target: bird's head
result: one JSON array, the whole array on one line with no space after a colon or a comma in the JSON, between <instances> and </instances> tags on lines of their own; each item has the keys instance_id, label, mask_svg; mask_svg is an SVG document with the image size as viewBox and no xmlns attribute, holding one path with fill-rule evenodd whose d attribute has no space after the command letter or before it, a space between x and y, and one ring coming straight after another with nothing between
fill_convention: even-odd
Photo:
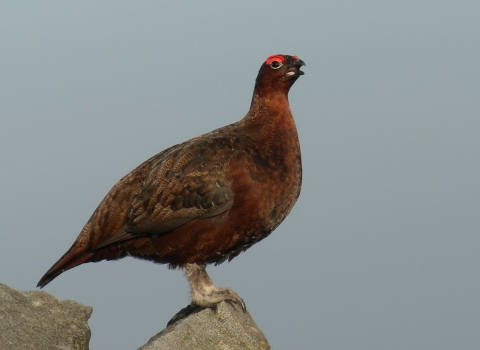
<instances>
[{"instance_id":1,"label":"bird's head","mask_svg":"<svg viewBox=\"0 0 480 350\"><path fill-rule=\"evenodd\" d=\"M268 57L261 67L256 80L255 90L260 94L263 92L276 91L283 91L287 93L293 84L304 72L300 70L301 66L305 66L304 62L296 56L291 56L278 54Z\"/></svg>"}]
</instances>

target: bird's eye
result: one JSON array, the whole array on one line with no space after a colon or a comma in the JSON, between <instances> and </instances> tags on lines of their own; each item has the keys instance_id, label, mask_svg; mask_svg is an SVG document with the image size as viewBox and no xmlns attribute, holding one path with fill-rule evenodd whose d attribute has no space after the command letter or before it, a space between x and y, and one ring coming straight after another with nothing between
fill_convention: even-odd
<instances>
[{"instance_id":1,"label":"bird's eye","mask_svg":"<svg viewBox=\"0 0 480 350\"><path fill-rule=\"evenodd\" d=\"M275 60L271 62L270 65L271 68L276 69L280 68L282 65L283 64L278 61Z\"/></svg>"}]
</instances>

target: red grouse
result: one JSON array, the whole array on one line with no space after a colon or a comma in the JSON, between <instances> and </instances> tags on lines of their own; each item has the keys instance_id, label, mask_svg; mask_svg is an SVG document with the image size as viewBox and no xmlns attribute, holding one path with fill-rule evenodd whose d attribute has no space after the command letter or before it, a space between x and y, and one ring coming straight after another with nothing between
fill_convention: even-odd
<instances>
[{"instance_id":1,"label":"red grouse","mask_svg":"<svg viewBox=\"0 0 480 350\"><path fill-rule=\"evenodd\" d=\"M228 288L219 289L214 286L205 269L206 264L219 264L236 256L269 235L287 216L299 196L302 178L300 146L294 120L288 102L288 91L303 72L299 68L306 64L296 56L274 55L267 58L259 70L249 111L242 120L166 149L143 163L120 180L110 191L96 209L71 247L42 277L37 286L42 288L63 272L83 263L117 259L130 256L184 269L192 290L190 299L199 306L210 307L224 300L236 301L245 307L240 297Z\"/></svg>"}]
</instances>

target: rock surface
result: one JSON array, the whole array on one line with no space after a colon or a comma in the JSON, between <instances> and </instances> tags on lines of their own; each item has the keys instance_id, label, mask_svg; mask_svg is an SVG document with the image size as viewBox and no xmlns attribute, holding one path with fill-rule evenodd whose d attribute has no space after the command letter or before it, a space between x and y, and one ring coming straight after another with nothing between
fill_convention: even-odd
<instances>
[{"instance_id":1,"label":"rock surface","mask_svg":"<svg viewBox=\"0 0 480 350\"><path fill-rule=\"evenodd\" d=\"M87 323L93 309L71 300L61 301L55 297L43 291L31 291L23 292L10 288L4 284L0 284L0 350L88 350L91 333ZM222 302L214 309L189 306L174 316L165 329L153 337L143 346L138 350L186 350L190 349L201 350L234 350L243 349L256 350L271 349L266 338L258 328L248 312L243 312L239 305Z\"/></svg>"},{"instance_id":2,"label":"rock surface","mask_svg":"<svg viewBox=\"0 0 480 350\"><path fill-rule=\"evenodd\" d=\"M229 350L248 349L250 350L271 349L266 338L256 325L248 312L243 312L239 306L230 304L226 302L222 302L216 308L216 310L208 308L198 308L188 307L179 312L169 323L166 329L162 331L150 339L148 343L138 350L183 350L187 349L204 350ZM184 313L188 313L185 317Z\"/></svg>"},{"instance_id":3,"label":"rock surface","mask_svg":"<svg viewBox=\"0 0 480 350\"><path fill-rule=\"evenodd\" d=\"M57 349L66 350L84 350L89 349L89 342L91 334L87 322L92 312L92 308L70 300L61 301L48 293L40 291L30 291L24 292L15 290L3 284L0 284L0 349L5 350L31 349L40 350L46 349L51 350Z\"/></svg>"}]
</instances>

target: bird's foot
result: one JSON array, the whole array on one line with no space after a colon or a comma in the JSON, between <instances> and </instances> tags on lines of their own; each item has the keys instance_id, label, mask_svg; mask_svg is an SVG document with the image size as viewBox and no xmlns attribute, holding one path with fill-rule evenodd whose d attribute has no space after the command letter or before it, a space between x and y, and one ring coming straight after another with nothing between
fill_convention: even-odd
<instances>
[{"instance_id":1,"label":"bird's foot","mask_svg":"<svg viewBox=\"0 0 480 350\"><path fill-rule=\"evenodd\" d=\"M246 306L242 298L238 296L238 294L232 290L228 288L224 288L218 289L213 286L213 289L209 290L208 293L200 293L192 291L192 301L196 304L205 307L215 307L219 303L223 301L236 304L240 306L243 312L247 311L246 310Z\"/></svg>"},{"instance_id":2,"label":"bird's foot","mask_svg":"<svg viewBox=\"0 0 480 350\"><path fill-rule=\"evenodd\" d=\"M214 286L205 269L206 266L194 264L187 264L182 267L185 269L186 276L192 288L191 295L192 302L203 307L214 307L220 302L225 301L237 304L241 306L243 312L247 311L243 299L239 297L237 293L228 288L218 288Z\"/></svg>"}]
</instances>

